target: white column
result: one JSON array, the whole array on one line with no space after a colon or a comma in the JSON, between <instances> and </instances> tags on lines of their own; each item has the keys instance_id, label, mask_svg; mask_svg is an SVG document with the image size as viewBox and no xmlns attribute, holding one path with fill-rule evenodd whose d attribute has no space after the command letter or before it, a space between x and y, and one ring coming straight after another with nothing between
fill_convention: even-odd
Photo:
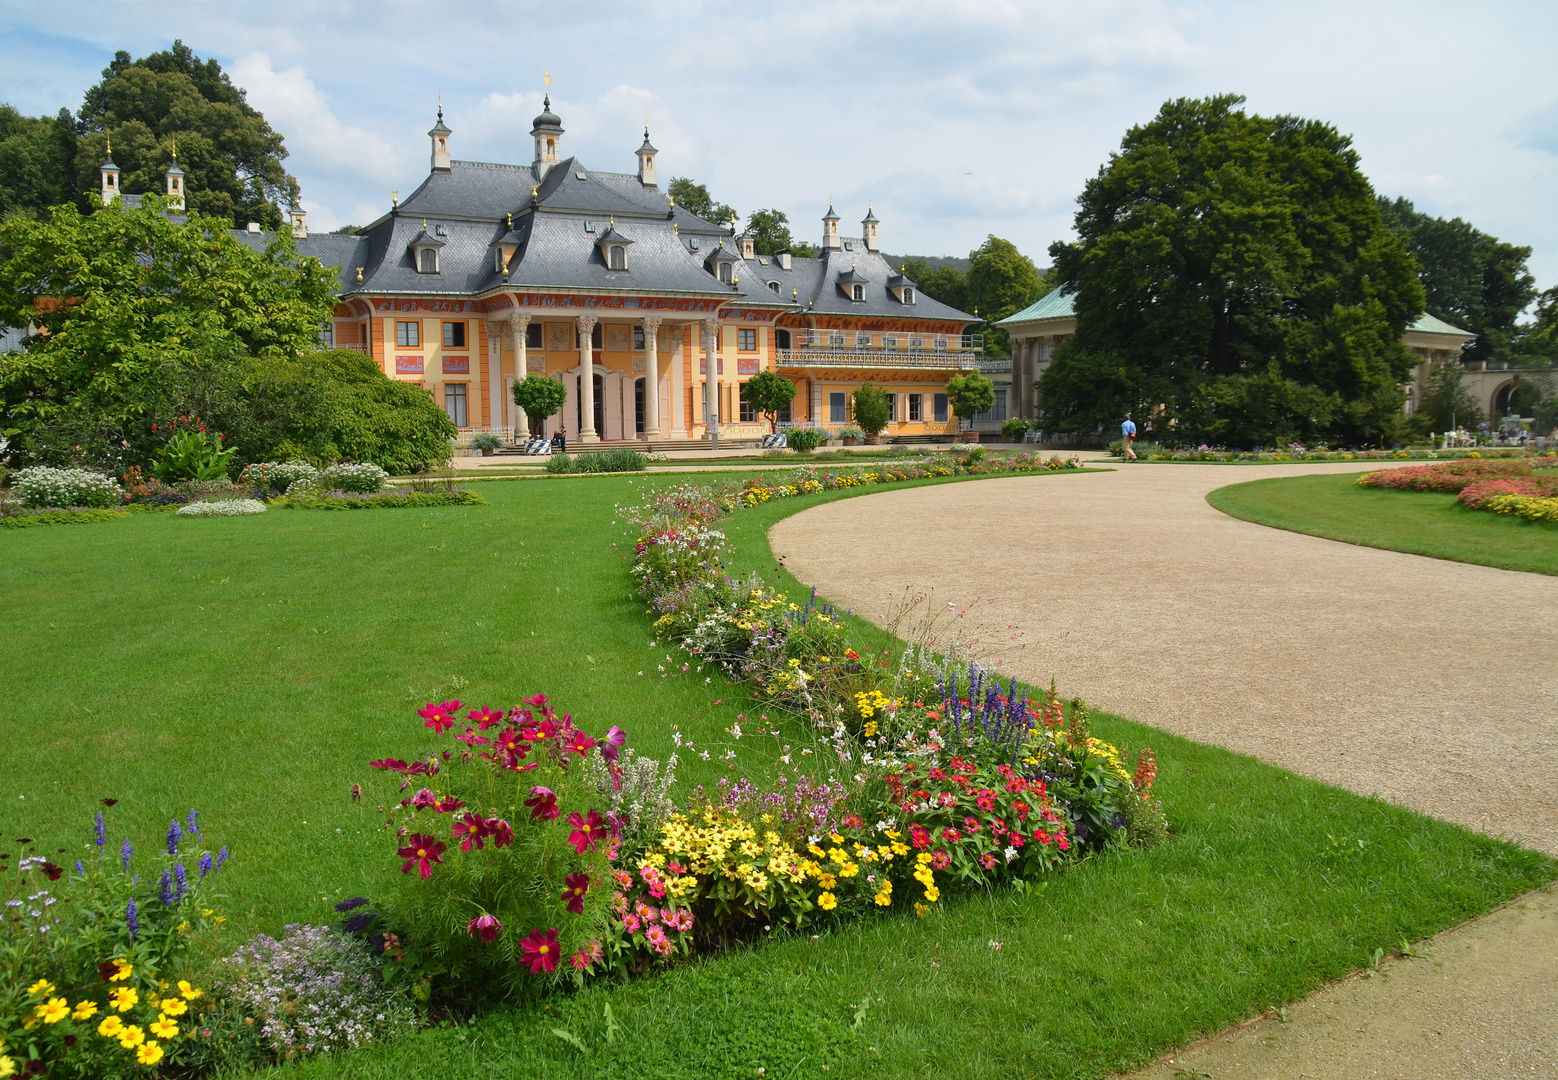
<instances>
[{"instance_id":1,"label":"white column","mask_svg":"<svg viewBox=\"0 0 1558 1080\"><path fill-rule=\"evenodd\" d=\"M672 358L670 374L671 378L672 412L671 435L673 439L684 440L688 438L685 420L685 392L683 370L683 339L686 332L686 324L673 324L670 331L670 341Z\"/></svg>"},{"instance_id":2,"label":"white column","mask_svg":"<svg viewBox=\"0 0 1558 1080\"><path fill-rule=\"evenodd\" d=\"M713 449L719 449L719 390L720 386L718 370L719 366L719 324L717 319L711 318L702 322L706 363L707 409L706 422Z\"/></svg>"},{"instance_id":3,"label":"white column","mask_svg":"<svg viewBox=\"0 0 1558 1080\"><path fill-rule=\"evenodd\" d=\"M594 426L594 405L592 335L599 318L590 315L581 315L576 318L580 337L580 397L581 403L579 440L582 444L599 442L600 437Z\"/></svg>"},{"instance_id":4,"label":"white column","mask_svg":"<svg viewBox=\"0 0 1558 1080\"><path fill-rule=\"evenodd\" d=\"M515 377L516 383L524 380L528 375L527 344L527 332L531 317L528 313L514 313L509 316L510 330L513 337L515 361ZM524 437L529 438L528 418L523 409L515 405L515 428L524 432Z\"/></svg>"},{"instance_id":5,"label":"white column","mask_svg":"<svg viewBox=\"0 0 1558 1080\"><path fill-rule=\"evenodd\" d=\"M493 413L491 420L493 427L504 426L507 413L507 405L501 396L502 392L502 383L501 360L504 323L486 320L488 377Z\"/></svg>"},{"instance_id":6,"label":"white column","mask_svg":"<svg viewBox=\"0 0 1558 1080\"><path fill-rule=\"evenodd\" d=\"M660 439L658 387L659 376L658 367L658 335L662 318L658 316L647 316L642 319L645 348L645 439Z\"/></svg>"}]
</instances>

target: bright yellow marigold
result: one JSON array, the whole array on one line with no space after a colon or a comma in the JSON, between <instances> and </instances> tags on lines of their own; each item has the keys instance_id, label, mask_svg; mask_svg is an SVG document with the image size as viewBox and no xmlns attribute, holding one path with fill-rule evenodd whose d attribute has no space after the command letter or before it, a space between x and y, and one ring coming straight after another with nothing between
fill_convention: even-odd
<instances>
[{"instance_id":1,"label":"bright yellow marigold","mask_svg":"<svg viewBox=\"0 0 1558 1080\"><path fill-rule=\"evenodd\" d=\"M825 891L818 896L818 906L825 911L830 911L836 908L837 902L835 895L831 892Z\"/></svg>"},{"instance_id":2,"label":"bright yellow marigold","mask_svg":"<svg viewBox=\"0 0 1558 1080\"><path fill-rule=\"evenodd\" d=\"M193 1000L197 999L203 995L202 989L195 988L186 980L179 980L178 987L183 997L188 1000Z\"/></svg>"},{"instance_id":3,"label":"bright yellow marigold","mask_svg":"<svg viewBox=\"0 0 1558 1080\"><path fill-rule=\"evenodd\" d=\"M117 972L111 977L109 981L114 982L119 982L124 981L130 978L133 972L133 965L122 959L116 959L112 961L118 968Z\"/></svg>"},{"instance_id":4,"label":"bright yellow marigold","mask_svg":"<svg viewBox=\"0 0 1558 1080\"><path fill-rule=\"evenodd\" d=\"M165 1014L159 1014L158 1019L149 1026L149 1031L160 1039L168 1040L177 1036L179 1032L179 1025Z\"/></svg>"},{"instance_id":5,"label":"bright yellow marigold","mask_svg":"<svg viewBox=\"0 0 1558 1080\"><path fill-rule=\"evenodd\" d=\"M159 1044L154 1041L148 1041L137 1051L137 1060L140 1064L149 1065L155 1065L163 1058L164 1052Z\"/></svg>"},{"instance_id":6,"label":"bright yellow marigold","mask_svg":"<svg viewBox=\"0 0 1558 1080\"><path fill-rule=\"evenodd\" d=\"M160 1003L161 1011L175 1017L183 1015L188 1009L187 1003L179 997L164 998Z\"/></svg>"},{"instance_id":7,"label":"bright yellow marigold","mask_svg":"<svg viewBox=\"0 0 1558 1080\"><path fill-rule=\"evenodd\" d=\"M134 987L124 987L113 992L112 999L112 1005L120 1012L127 1012L139 1002L139 995Z\"/></svg>"},{"instance_id":8,"label":"bright yellow marigold","mask_svg":"<svg viewBox=\"0 0 1558 1080\"><path fill-rule=\"evenodd\" d=\"M46 979L41 979L28 988L27 992L29 996L35 995L46 996L54 992L55 988L53 984Z\"/></svg>"},{"instance_id":9,"label":"bright yellow marigold","mask_svg":"<svg viewBox=\"0 0 1558 1080\"><path fill-rule=\"evenodd\" d=\"M125 1026L118 1016L108 1015L97 1027L98 1034L106 1038L116 1038Z\"/></svg>"},{"instance_id":10,"label":"bright yellow marigold","mask_svg":"<svg viewBox=\"0 0 1558 1080\"><path fill-rule=\"evenodd\" d=\"M89 1019L97 1013L98 1007L95 1002L88 1000L83 1000L77 1005L72 1013L72 1020L81 1021Z\"/></svg>"},{"instance_id":11,"label":"bright yellow marigold","mask_svg":"<svg viewBox=\"0 0 1558 1080\"><path fill-rule=\"evenodd\" d=\"M126 1049L132 1049L142 1044L146 1040L143 1030L135 1025L128 1025L118 1035L118 1040L121 1046Z\"/></svg>"},{"instance_id":12,"label":"bright yellow marigold","mask_svg":"<svg viewBox=\"0 0 1558 1080\"><path fill-rule=\"evenodd\" d=\"M62 997L50 998L36 1006L35 1013L45 1024L52 1024L64 1019L70 1012L67 1000Z\"/></svg>"}]
</instances>

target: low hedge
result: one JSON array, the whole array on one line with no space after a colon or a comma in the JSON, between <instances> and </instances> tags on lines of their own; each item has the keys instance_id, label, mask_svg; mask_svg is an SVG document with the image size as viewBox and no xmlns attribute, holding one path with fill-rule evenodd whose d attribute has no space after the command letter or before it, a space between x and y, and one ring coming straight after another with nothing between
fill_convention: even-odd
<instances>
[{"instance_id":1,"label":"low hedge","mask_svg":"<svg viewBox=\"0 0 1558 1080\"><path fill-rule=\"evenodd\" d=\"M283 496L271 501L272 506L296 509L347 510L464 505L487 505L487 500L477 492L465 490L427 492L385 492L369 495L354 495L350 494Z\"/></svg>"},{"instance_id":2,"label":"low hedge","mask_svg":"<svg viewBox=\"0 0 1558 1080\"><path fill-rule=\"evenodd\" d=\"M38 526L92 523L130 516L124 509L93 509L65 510L45 510L0 517L0 528L16 529Z\"/></svg>"}]
</instances>

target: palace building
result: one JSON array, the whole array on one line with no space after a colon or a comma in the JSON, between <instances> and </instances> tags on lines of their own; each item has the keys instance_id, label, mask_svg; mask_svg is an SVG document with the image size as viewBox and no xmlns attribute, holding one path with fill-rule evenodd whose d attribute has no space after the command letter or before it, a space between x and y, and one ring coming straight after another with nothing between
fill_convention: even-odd
<instances>
[{"instance_id":1,"label":"palace building","mask_svg":"<svg viewBox=\"0 0 1558 1080\"><path fill-rule=\"evenodd\" d=\"M953 374L978 368L983 341L967 331L976 318L927 297L882 257L876 215L868 209L857 236L844 236L830 205L816 258L759 255L734 223L707 222L678 207L658 183L659 156L646 128L633 173L599 172L563 152L564 129L548 98L533 124L534 160L523 165L456 160L441 107L431 137L429 172L416 189L356 235L309 235L303 210L293 207L289 223L299 251L339 268L340 298L324 335L328 343L369 353L390 377L425 386L460 428L550 435L565 427L571 441L701 441L716 433L732 439L755 439L769 429L746 401L745 382L768 369L796 383L798 393L781 421L800 426L844 427L850 423L850 393L868 380L880 386L893 401L889 435L912 438L948 435L957 430L944 387ZM549 418L527 418L515 407L510 387L530 374L559 380L569 393L563 411ZM104 201L110 197L109 162L104 169ZM243 236L265 239L253 225Z\"/></svg>"}]
</instances>

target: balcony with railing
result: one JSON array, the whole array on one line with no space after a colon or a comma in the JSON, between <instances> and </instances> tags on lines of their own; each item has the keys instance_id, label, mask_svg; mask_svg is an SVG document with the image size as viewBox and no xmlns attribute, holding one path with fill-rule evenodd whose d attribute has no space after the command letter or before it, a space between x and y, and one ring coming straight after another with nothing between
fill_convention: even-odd
<instances>
[{"instance_id":1,"label":"balcony with railing","mask_svg":"<svg viewBox=\"0 0 1558 1080\"><path fill-rule=\"evenodd\" d=\"M867 367L942 370L971 370L977 368L983 353L983 334L933 334L802 329L789 331L789 346L776 348L775 355L778 365L821 368Z\"/></svg>"}]
</instances>

